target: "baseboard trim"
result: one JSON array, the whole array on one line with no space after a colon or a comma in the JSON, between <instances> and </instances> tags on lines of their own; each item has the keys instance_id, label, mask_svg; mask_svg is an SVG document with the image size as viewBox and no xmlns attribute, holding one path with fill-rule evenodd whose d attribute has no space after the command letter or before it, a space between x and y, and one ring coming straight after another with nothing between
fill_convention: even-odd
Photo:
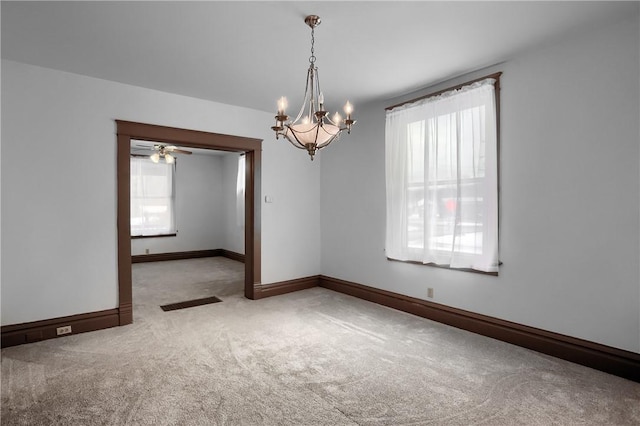
<instances>
[{"instance_id":1,"label":"baseboard trim","mask_svg":"<svg viewBox=\"0 0 640 426\"><path fill-rule=\"evenodd\" d=\"M223 256L224 257L244 263L245 261L245 255L224 249L213 249L209 250L202 250L179 252L160 253L152 254L135 255L131 256L131 263L140 263L161 261L180 260L198 258Z\"/></svg>"},{"instance_id":2,"label":"baseboard trim","mask_svg":"<svg viewBox=\"0 0 640 426\"><path fill-rule=\"evenodd\" d=\"M161 253L151 254L135 255L131 256L131 263L138 263L162 261L177 260L189 259L194 258L213 257L222 255L222 249L213 249L211 250L203 250L179 252Z\"/></svg>"},{"instance_id":3,"label":"baseboard trim","mask_svg":"<svg viewBox=\"0 0 640 426\"><path fill-rule=\"evenodd\" d=\"M221 256L240 262L245 263L245 255L239 253L224 249L220 249L221 251L220 257Z\"/></svg>"},{"instance_id":4,"label":"baseboard trim","mask_svg":"<svg viewBox=\"0 0 640 426\"><path fill-rule=\"evenodd\" d=\"M640 383L640 354L619 349L596 343L467 311L360 284L321 275L317 275L265 285L256 285L254 293L257 299L285 294L318 286L462 329L546 354L635 381ZM57 336L56 328L71 325L73 334L99 330L131 323L131 306L119 308L19 324L1 326L1 347L15 346L68 335Z\"/></svg>"},{"instance_id":5,"label":"baseboard trim","mask_svg":"<svg viewBox=\"0 0 640 426\"><path fill-rule=\"evenodd\" d=\"M268 297L280 295L293 292L315 287L319 285L320 277L321 276L318 275L296 279L271 284L261 285L256 285L254 292L255 299L260 299Z\"/></svg>"},{"instance_id":6,"label":"baseboard trim","mask_svg":"<svg viewBox=\"0 0 640 426\"><path fill-rule=\"evenodd\" d=\"M325 276L319 276L319 286L366 300L462 329L546 354L635 381L640 383L640 354L619 349L580 339L479 314L359 284Z\"/></svg>"},{"instance_id":7,"label":"baseboard trim","mask_svg":"<svg viewBox=\"0 0 640 426\"><path fill-rule=\"evenodd\" d=\"M119 309L112 309L57 318L4 326L1 327L1 343L2 347L8 347L60 337L108 328L120 325ZM58 337L56 329L63 326L71 326L73 332Z\"/></svg>"}]
</instances>

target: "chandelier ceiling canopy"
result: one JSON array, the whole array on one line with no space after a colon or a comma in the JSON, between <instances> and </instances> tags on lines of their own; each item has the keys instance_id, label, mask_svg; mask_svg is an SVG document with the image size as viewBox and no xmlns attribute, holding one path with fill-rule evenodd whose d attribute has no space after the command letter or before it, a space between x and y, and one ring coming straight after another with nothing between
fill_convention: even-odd
<instances>
[{"instance_id":1,"label":"chandelier ceiling canopy","mask_svg":"<svg viewBox=\"0 0 640 426\"><path fill-rule=\"evenodd\" d=\"M288 103L286 97L281 97L277 103L276 125L271 127L275 132L277 140L282 136L297 148L307 150L312 161L316 152L325 147L338 138L343 131L350 133L352 127L356 121L352 119L353 106L348 100L343 108L347 118L343 118L337 111L331 118L325 106L324 96L320 88L318 69L315 64L316 60L314 53L314 29L322 22L318 15L310 15L305 18L305 22L311 29L311 55L309 59L310 64L307 73L305 92L301 108L295 119L291 121L286 114Z\"/></svg>"}]
</instances>

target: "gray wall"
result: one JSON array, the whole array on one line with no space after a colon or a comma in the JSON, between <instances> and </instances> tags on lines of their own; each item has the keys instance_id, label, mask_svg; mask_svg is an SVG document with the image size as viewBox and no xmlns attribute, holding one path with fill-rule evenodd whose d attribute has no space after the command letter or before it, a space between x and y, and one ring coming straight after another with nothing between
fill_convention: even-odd
<instances>
[{"instance_id":1,"label":"gray wall","mask_svg":"<svg viewBox=\"0 0 640 426\"><path fill-rule=\"evenodd\" d=\"M234 214L233 221L235 225L235 190L236 186L235 175L237 168L229 171L225 161L226 156L236 161L238 156L231 154L219 155L195 154L189 155L178 155L176 162L176 221L178 231L176 237L144 238L132 240L132 255L145 254L145 249L149 249L149 254L226 248L226 241L244 240L244 230L235 226L228 229L229 223L228 214ZM228 205L233 205L233 212L229 211ZM227 177L227 171L232 174Z\"/></svg>"},{"instance_id":2,"label":"gray wall","mask_svg":"<svg viewBox=\"0 0 640 426\"><path fill-rule=\"evenodd\" d=\"M300 152L275 139L271 129L273 114L244 108L231 106L4 60L2 60L1 257L2 326L117 308L116 155L116 128L114 120L118 119L262 139L263 155L260 190L256 194L257 208L261 215L259 230L262 240L262 280L265 284L320 274L320 228L310 228L307 221L316 224L320 222L319 183L320 160L312 163ZM262 204L263 193L276 195L274 204Z\"/></svg>"},{"instance_id":3,"label":"gray wall","mask_svg":"<svg viewBox=\"0 0 640 426\"><path fill-rule=\"evenodd\" d=\"M558 43L537 48L499 65L400 98L358 107L357 129L324 153L322 168L322 274L427 300L427 287L434 288L435 302L640 353L639 206L639 93L639 28L637 15L632 19L566 37ZM504 263L497 277L387 261L384 252L385 219L384 128L386 106L496 71L501 71L501 259Z\"/></svg>"},{"instance_id":4,"label":"gray wall","mask_svg":"<svg viewBox=\"0 0 640 426\"><path fill-rule=\"evenodd\" d=\"M263 284L322 274L425 299L427 286L434 288L436 302L640 353L640 278L639 27L637 15L631 20L565 37L557 43L529 51L498 66L402 98L409 98L497 70L503 71L501 145L501 258L504 263L499 278L386 261L384 254L385 199L384 182L384 108L402 99L357 106L358 125L351 135L332 145L311 163L303 152L272 138L272 114L2 60L2 242L2 325L12 324L114 308L117 302L115 118L264 139L260 198ZM261 202L267 194L274 203Z\"/></svg>"}]
</instances>

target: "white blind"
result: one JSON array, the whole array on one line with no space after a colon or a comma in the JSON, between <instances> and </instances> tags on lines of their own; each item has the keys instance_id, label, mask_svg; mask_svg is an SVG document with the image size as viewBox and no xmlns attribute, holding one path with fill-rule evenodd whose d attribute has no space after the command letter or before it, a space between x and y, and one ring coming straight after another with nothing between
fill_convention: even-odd
<instances>
[{"instance_id":1,"label":"white blind","mask_svg":"<svg viewBox=\"0 0 640 426\"><path fill-rule=\"evenodd\" d=\"M164 162L153 163L148 157L131 157L131 169L130 173L131 181L131 236L147 236L171 234L176 234L174 207L175 197L175 164L168 164Z\"/></svg>"}]
</instances>

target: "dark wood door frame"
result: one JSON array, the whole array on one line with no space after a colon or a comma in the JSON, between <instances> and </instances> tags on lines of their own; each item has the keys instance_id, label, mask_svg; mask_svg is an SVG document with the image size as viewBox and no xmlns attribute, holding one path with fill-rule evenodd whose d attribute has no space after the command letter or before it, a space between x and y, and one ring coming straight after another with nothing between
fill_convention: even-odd
<instances>
[{"instance_id":1,"label":"dark wood door frame","mask_svg":"<svg viewBox=\"0 0 640 426\"><path fill-rule=\"evenodd\" d=\"M132 292L130 218L130 152L132 139L169 143L187 147L219 150L245 153L246 160L245 211L245 298L254 299L257 295L256 289L261 283L261 236L259 202L261 168L261 152L262 140L250 138L191 130L118 120L115 120L117 127L117 218L119 315L120 325L130 324L133 320L132 303Z\"/></svg>"}]
</instances>

